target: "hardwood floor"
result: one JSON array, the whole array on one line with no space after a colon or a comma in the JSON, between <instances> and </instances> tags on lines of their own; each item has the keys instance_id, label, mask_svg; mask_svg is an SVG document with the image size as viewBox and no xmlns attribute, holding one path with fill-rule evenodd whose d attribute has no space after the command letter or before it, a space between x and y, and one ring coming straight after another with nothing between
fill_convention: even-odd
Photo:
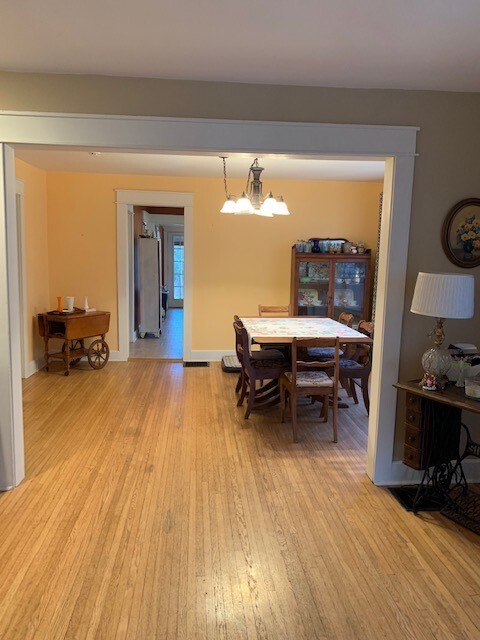
<instances>
[{"instance_id":1,"label":"hardwood floor","mask_svg":"<svg viewBox=\"0 0 480 640\"><path fill-rule=\"evenodd\" d=\"M366 438L363 404L340 411L338 445L331 442L331 426L317 421L318 409L307 405L299 409L300 443L292 443L290 424L281 425L279 408L243 420L243 409L235 407L235 375L222 373L219 364L197 369L152 361L129 361L93 371L82 363L67 379L60 373L37 373L24 384L27 478L15 491L0 494L0 638L7 640L108 639L265 639L306 640L409 639L414 640L471 639L480 638L480 538L437 514L413 515L404 511L387 490L373 486L364 473Z\"/></svg>"},{"instance_id":2,"label":"hardwood floor","mask_svg":"<svg viewBox=\"0 0 480 640\"><path fill-rule=\"evenodd\" d=\"M169 308L163 322L162 332L159 338L155 338L152 334L148 334L143 338L138 338L134 343L130 343L129 355L130 359L170 359L181 360L183 357L183 308Z\"/></svg>"}]
</instances>

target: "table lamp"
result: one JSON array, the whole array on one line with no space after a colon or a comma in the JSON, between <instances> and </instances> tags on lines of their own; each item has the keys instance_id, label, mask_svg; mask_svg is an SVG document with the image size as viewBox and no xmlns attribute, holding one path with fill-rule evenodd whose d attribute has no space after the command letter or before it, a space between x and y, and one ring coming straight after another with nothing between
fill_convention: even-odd
<instances>
[{"instance_id":1,"label":"table lamp","mask_svg":"<svg viewBox=\"0 0 480 640\"><path fill-rule=\"evenodd\" d=\"M434 345L422 355L422 365L426 374L435 376L436 381L440 384L451 365L451 357L448 351L442 347L444 339L443 323L445 319L466 319L474 316L474 276L470 274L432 273L419 272L416 283L410 312L436 318L436 324L431 334L433 338Z\"/></svg>"}]
</instances>

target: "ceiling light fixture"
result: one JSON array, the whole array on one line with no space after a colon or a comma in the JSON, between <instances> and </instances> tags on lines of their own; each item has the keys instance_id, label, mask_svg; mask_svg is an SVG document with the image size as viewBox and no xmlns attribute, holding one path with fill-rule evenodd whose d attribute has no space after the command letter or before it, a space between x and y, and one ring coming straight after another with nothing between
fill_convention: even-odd
<instances>
[{"instance_id":1,"label":"ceiling light fixture","mask_svg":"<svg viewBox=\"0 0 480 640\"><path fill-rule=\"evenodd\" d=\"M271 191L266 198L263 196L262 187L260 176L264 168L259 166L257 157L250 166L245 189L240 198L235 197L228 194L227 184L226 161L227 157L221 156L223 162L224 182L226 200L220 212L238 215L257 215L265 217L272 217L275 215L291 215L282 196L274 197Z\"/></svg>"}]
</instances>

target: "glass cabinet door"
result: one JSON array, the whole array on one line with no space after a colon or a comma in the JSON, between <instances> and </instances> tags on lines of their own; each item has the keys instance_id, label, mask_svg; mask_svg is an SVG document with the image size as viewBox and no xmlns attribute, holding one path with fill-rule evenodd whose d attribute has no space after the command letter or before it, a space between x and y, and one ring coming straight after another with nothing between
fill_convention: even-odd
<instances>
[{"instance_id":1,"label":"glass cabinet door","mask_svg":"<svg viewBox=\"0 0 480 640\"><path fill-rule=\"evenodd\" d=\"M333 316L336 320L342 312L350 313L354 315L353 325L356 326L360 320L365 318L365 311L364 306L366 282L366 266L364 262L342 262L336 262L334 276L334 311Z\"/></svg>"},{"instance_id":2,"label":"glass cabinet door","mask_svg":"<svg viewBox=\"0 0 480 640\"><path fill-rule=\"evenodd\" d=\"M302 261L299 264L297 289L298 293L297 301L298 315L303 316L311 315L314 316L328 316L329 293L330 277L330 264L326 261Z\"/></svg>"}]
</instances>

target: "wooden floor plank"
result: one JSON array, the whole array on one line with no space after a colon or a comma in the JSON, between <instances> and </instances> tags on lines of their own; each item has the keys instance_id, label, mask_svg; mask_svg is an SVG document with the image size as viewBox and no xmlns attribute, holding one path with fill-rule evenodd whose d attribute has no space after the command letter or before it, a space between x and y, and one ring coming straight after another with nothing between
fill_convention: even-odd
<instances>
[{"instance_id":1,"label":"wooden floor plank","mask_svg":"<svg viewBox=\"0 0 480 640\"><path fill-rule=\"evenodd\" d=\"M300 443L292 443L290 422L282 424L278 407L243 420L243 410L236 407L235 376L223 373L219 365L185 369L177 363L134 360L93 371L82 364L65 379L61 371L36 374L24 382L24 403L27 479L16 489L0 496L0 638L11 640L117 639L254 640L367 640L407 638L414 640L467 640L480 636L480 538L436 513L414 515L403 510L387 490L373 486L365 474L367 420L363 403L340 411L338 445L331 441L331 425L319 422L319 405L303 404L299 410Z\"/></svg>"}]
</instances>

